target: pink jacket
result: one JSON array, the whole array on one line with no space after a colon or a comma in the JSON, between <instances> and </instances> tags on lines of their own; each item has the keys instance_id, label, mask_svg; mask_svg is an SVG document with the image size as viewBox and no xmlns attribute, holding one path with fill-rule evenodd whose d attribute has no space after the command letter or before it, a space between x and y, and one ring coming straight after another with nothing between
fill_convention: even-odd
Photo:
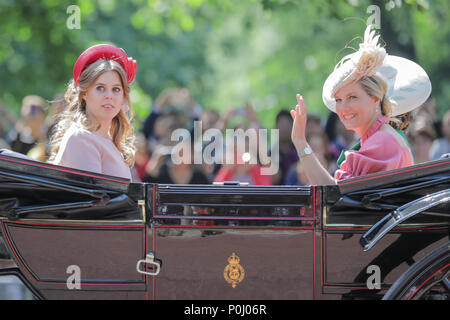
<instances>
[{"instance_id":1,"label":"pink jacket","mask_svg":"<svg viewBox=\"0 0 450 320\"><path fill-rule=\"evenodd\" d=\"M378 119L361 139L361 148L358 150L351 150L345 151L345 159L341 164L340 168L334 174L335 179L339 180L348 179L354 177L382 171L391 170L403 167L414 165L413 157L409 148L400 144L394 136L387 132L378 130L382 125L389 122L388 117L384 116Z\"/></svg>"},{"instance_id":2,"label":"pink jacket","mask_svg":"<svg viewBox=\"0 0 450 320\"><path fill-rule=\"evenodd\" d=\"M114 176L130 179L132 178L130 168L124 161L122 155L111 140L89 131L78 127L74 123L67 131L63 137L60 147L55 159L52 163L58 165Z\"/></svg>"}]
</instances>

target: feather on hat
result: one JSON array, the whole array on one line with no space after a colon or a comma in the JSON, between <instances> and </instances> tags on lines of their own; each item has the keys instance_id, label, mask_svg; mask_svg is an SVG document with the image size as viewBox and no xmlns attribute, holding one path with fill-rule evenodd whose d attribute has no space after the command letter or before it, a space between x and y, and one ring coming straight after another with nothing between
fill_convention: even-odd
<instances>
[{"instance_id":1,"label":"feather on hat","mask_svg":"<svg viewBox=\"0 0 450 320\"><path fill-rule=\"evenodd\" d=\"M325 81L322 94L324 103L331 111L335 112L336 105L334 95L338 89L347 84L358 81L364 77L369 77L378 72L388 81L388 89L385 97L392 102L394 106L391 111L391 116L399 115L411 111L424 103L431 93L431 83L425 71L419 65L412 61L401 57L388 55L383 47L378 44L380 35L376 35L375 29L371 31L371 24L365 30L363 42L359 45L359 50L342 58L333 71Z\"/></svg>"}]
</instances>

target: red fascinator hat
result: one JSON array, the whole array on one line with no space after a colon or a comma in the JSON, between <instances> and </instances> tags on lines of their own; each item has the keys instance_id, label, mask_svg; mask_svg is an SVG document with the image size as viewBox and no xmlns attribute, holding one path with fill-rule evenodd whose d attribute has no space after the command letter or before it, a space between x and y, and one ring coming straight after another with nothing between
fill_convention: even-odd
<instances>
[{"instance_id":1,"label":"red fascinator hat","mask_svg":"<svg viewBox=\"0 0 450 320\"><path fill-rule=\"evenodd\" d=\"M131 83L134 79L136 72L137 63L132 57L128 57L123 49L114 46L109 44L100 44L98 45L94 45L87 49L80 55L75 63L73 71L73 76L74 80L77 85L79 84L79 78L82 71L89 65L99 59L113 60L117 62L122 66L126 73L128 79L128 83Z\"/></svg>"}]
</instances>

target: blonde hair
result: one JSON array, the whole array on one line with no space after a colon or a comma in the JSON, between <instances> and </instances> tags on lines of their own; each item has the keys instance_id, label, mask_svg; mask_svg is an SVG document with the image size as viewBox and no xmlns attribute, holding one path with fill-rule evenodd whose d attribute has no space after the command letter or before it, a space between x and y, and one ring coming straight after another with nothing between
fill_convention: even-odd
<instances>
[{"instance_id":1,"label":"blonde hair","mask_svg":"<svg viewBox=\"0 0 450 320\"><path fill-rule=\"evenodd\" d=\"M395 105L391 100L386 97L386 95L388 88L388 84L386 78L380 73L378 72L373 75L364 77L359 80L361 85L365 91L368 95L379 99L380 103L381 111L382 115L387 116L390 122L388 123L395 129L406 130L410 123L409 115L403 115L396 117L392 117L391 114L392 109Z\"/></svg>"},{"instance_id":2,"label":"blonde hair","mask_svg":"<svg viewBox=\"0 0 450 320\"><path fill-rule=\"evenodd\" d=\"M32 106L38 107L45 115L45 113L48 105L47 101L43 98L39 96L35 95L29 95L25 97L24 97L22 101L21 113L22 117L26 117L29 113Z\"/></svg>"},{"instance_id":3,"label":"blonde hair","mask_svg":"<svg viewBox=\"0 0 450 320\"><path fill-rule=\"evenodd\" d=\"M102 74L109 71L116 71L120 77L124 93L125 100L129 107L126 113L122 107L119 112L112 120L110 131L113 142L122 155L125 163L130 166L134 165L135 148L134 143L135 137L131 121L133 117L133 113L129 96L130 89L125 71L120 64L112 60L99 59L85 68L81 74L79 80L79 85L76 85L73 79L69 82L64 98L67 105L65 110L58 118L50 139L50 154L49 161L54 160L59 150L60 143L65 133L73 123L89 131L94 132L99 129L100 125L93 119L88 117L86 111L86 103L83 97L93 82Z\"/></svg>"}]
</instances>

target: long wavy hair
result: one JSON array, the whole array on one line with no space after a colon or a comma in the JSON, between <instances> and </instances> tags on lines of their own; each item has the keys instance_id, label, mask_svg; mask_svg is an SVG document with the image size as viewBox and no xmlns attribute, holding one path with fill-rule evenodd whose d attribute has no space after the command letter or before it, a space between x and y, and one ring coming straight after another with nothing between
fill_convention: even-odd
<instances>
[{"instance_id":1,"label":"long wavy hair","mask_svg":"<svg viewBox=\"0 0 450 320\"><path fill-rule=\"evenodd\" d=\"M86 101L82 98L89 88L101 74L110 71L114 71L118 73L120 77L123 89L125 102L128 105L126 112L123 107L119 112L112 120L110 131L113 142L122 155L125 163L131 167L134 163L135 152L136 148L134 144L135 136L131 121L133 117L133 111L129 97L130 89L125 71L120 64L113 60L99 59L84 69L79 78L79 85L76 85L73 79L69 82L64 98L67 106L64 112L59 116L51 134L50 143L50 152L49 161L54 160L59 150L61 141L64 135L71 125L75 124L89 131L94 132L100 128L100 124L91 117L87 117L86 106Z\"/></svg>"}]
</instances>

